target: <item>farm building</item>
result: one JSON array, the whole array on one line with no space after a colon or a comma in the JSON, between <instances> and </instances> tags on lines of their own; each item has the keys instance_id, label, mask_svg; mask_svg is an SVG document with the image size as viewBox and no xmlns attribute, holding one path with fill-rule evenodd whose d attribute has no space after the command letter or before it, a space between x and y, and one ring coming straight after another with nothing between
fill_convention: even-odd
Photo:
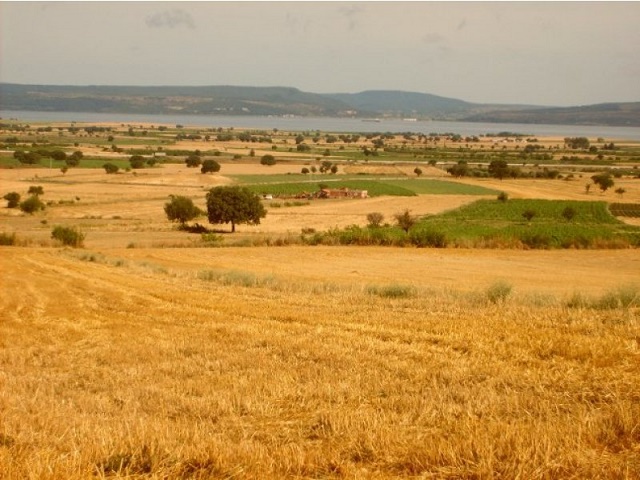
<instances>
[{"instance_id":1,"label":"farm building","mask_svg":"<svg viewBox=\"0 0 640 480\"><path fill-rule=\"evenodd\" d=\"M334 189L322 188L317 194L317 198L325 198L329 199L338 198L368 198L368 192L365 190L354 190L344 187L345 188Z\"/></svg>"}]
</instances>

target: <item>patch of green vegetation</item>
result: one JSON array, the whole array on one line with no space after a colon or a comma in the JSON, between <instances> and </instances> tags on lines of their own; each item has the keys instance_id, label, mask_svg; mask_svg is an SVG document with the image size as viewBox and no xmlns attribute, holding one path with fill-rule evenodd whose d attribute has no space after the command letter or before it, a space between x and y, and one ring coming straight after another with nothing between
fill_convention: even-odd
<instances>
[{"instance_id":1,"label":"patch of green vegetation","mask_svg":"<svg viewBox=\"0 0 640 480\"><path fill-rule=\"evenodd\" d=\"M533 222L548 222L566 222L561 213L569 206L576 212L572 224L622 224L609 213L606 202L590 201L592 202L527 199L513 199L506 202L491 200L481 200L452 211L443 214L437 217L442 220L454 220L458 222L479 222L483 223L496 221L514 223L523 223L522 213L527 210L533 210L536 214Z\"/></svg>"},{"instance_id":2,"label":"patch of green vegetation","mask_svg":"<svg viewBox=\"0 0 640 480\"><path fill-rule=\"evenodd\" d=\"M392 185L400 186L412 191L417 194L427 194L460 195L497 195L499 191L479 186L469 185L441 180L427 179L408 179L406 180L390 180L385 183Z\"/></svg>"},{"instance_id":3,"label":"patch of green vegetation","mask_svg":"<svg viewBox=\"0 0 640 480\"><path fill-rule=\"evenodd\" d=\"M511 200L507 202L496 200L480 200L474 203L440 215L423 218L406 233L397 226L375 227L365 227L353 226L342 229L335 229L302 237L304 242L311 245L359 245L408 246L442 248L449 246L483 248L518 248L541 249L564 248L623 248L640 246L640 228L620 222L611 215L605 202L554 201L538 200ZM563 214L567 208L571 208L574 214L569 221ZM522 214L528 210L536 213L530 220L525 219Z\"/></svg>"},{"instance_id":4,"label":"patch of green vegetation","mask_svg":"<svg viewBox=\"0 0 640 480\"><path fill-rule=\"evenodd\" d=\"M443 231L449 239L455 239L454 243L473 246L521 246L527 248L591 248L599 246L624 246L640 244L640 229L620 222L611 215L605 202L553 201L545 200L512 200L505 202L494 200L481 200L474 203L444 214L424 219L417 225L415 229L429 228ZM575 212L571 220L567 220L562 214L569 207ZM529 212L536 214L528 221L522 215Z\"/></svg>"}]
</instances>

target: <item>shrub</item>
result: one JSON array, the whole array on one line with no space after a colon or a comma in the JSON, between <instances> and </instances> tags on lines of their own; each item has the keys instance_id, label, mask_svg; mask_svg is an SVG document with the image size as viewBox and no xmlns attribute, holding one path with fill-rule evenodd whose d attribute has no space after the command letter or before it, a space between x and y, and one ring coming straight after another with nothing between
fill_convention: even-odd
<instances>
[{"instance_id":1,"label":"shrub","mask_svg":"<svg viewBox=\"0 0 640 480\"><path fill-rule=\"evenodd\" d=\"M260 162L263 165L271 166L276 164L276 160L274 156L269 154L265 154L267 155L262 156Z\"/></svg>"},{"instance_id":2,"label":"shrub","mask_svg":"<svg viewBox=\"0 0 640 480\"><path fill-rule=\"evenodd\" d=\"M562 214L563 218L564 218L568 221L570 221L575 217L577 212L576 211L573 207L569 206L568 206L563 209Z\"/></svg>"},{"instance_id":3,"label":"shrub","mask_svg":"<svg viewBox=\"0 0 640 480\"><path fill-rule=\"evenodd\" d=\"M409 237L412 244L418 247L425 247L444 248L449 244L445 233L439 231L428 229L421 229L419 230L415 230L410 233Z\"/></svg>"},{"instance_id":4,"label":"shrub","mask_svg":"<svg viewBox=\"0 0 640 480\"><path fill-rule=\"evenodd\" d=\"M110 163L106 163L102 165L104 169L107 174L115 174L119 171L119 167L117 165Z\"/></svg>"},{"instance_id":5,"label":"shrub","mask_svg":"<svg viewBox=\"0 0 640 480\"><path fill-rule=\"evenodd\" d=\"M0 234L0 245L5 246L11 246L15 245L16 241L16 237L15 233L11 234L8 234L3 232L1 233Z\"/></svg>"},{"instance_id":6,"label":"shrub","mask_svg":"<svg viewBox=\"0 0 640 480\"><path fill-rule=\"evenodd\" d=\"M384 220L384 216L382 213L378 212L372 212L368 214L367 215L368 226L373 228L380 227L382 223Z\"/></svg>"},{"instance_id":7,"label":"shrub","mask_svg":"<svg viewBox=\"0 0 640 480\"><path fill-rule=\"evenodd\" d=\"M527 209L522 213L522 217L526 219L526 220L530 222L536 215L536 213L535 211L531 209Z\"/></svg>"},{"instance_id":8,"label":"shrub","mask_svg":"<svg viewBox=\"0 0 640 480\"><path fill-rule=\"evenodd\" d=\"M506 192L502 192L497 196L497 200L503 202L507 202L509 197L507 193Z\"/></svg>"},{"instance_id":9,"label":"shrub","mask_svg":"<svg viewBox=\"0 0 640 480\"><path fill-rule=\"evenodd\" d=\"M139 155L134 155L130 157L129 161L132 169L139 169L144 168L145 162L145 160L143 156Z\"/></svg>"},{"instance_id":10,"label":"shrub","mask_svg":"<svg viewBox=\"0 0 640 480\"><path fill-rule=\"evenodd\" d=\"M75 227L55 226L52 231L51 237L66 246L81 247L85 238L85 234L83 233Z\"/></svg>"},{"instance_id":11,"label":"shrub","mask_svg":"<svg viewBox=\"0 0 640 480\"><path fill-rule=\"evenodd\" d=\"M632 307L640 305L640 292L635 285L623 285L612 291L606 293L596 302L595 307L602 309L611 309L622 308L626 309Z\"/></svg>"},{"instance_id":12,"label":"shrub","mask_svg":"<svg viewBox=\"0 0 640 480\"><path fill-rule=\"evenodd\" d=\"M371 295L376 295L385 298L407 298L412 297L416 295L416 291L414 287L408 285L396 284L390 284L382 287L376 286L371 286L367 288L367 292Z\"/></svg>"},{"instance_id":13,"label":"shrub","mask_svg":"<svg viewBox=\"0 0 640 480\"><path fill-rule=\"evenodd\" d=\"M565 302L565 306L568 308L587 308L590 303L588 298L583 294L579 292L574 292Z\"/></svg>"},{"instance_id":14,"label":"shrub","mask_svg":"<svg viewBox=\"0 0 640 480\"><path fill-rule=\"evenodd\" d=\"M403 213L401 213L394 215L398 226L408 233L410 229L414 226L417 221L416 217L410 214L410 210L406 209Z\"/></svg>"},{"instance_id":15,"label":"shrub","mask_svg":"<svg viewBox=\"0 0 640 480\"><path fill-rule=\"evenodd\" d=\"M486 293L487 300L493 304L504 303L512 292L512 286L507 282L503 280L500 280L495 282L487 288Z\"/></svg>"},{"instance_id":16,"label":"shrub","mask_svg":"<svg viewBox=\"0 0 640 480\"><path fill-rule=\"evenodd\" d=\"M184 223L182 223L178 226L178 230L187 232L192 233L205 234L209 233L209 229L201 224L197 223L193 225L188 225Z\"/></svg>"},{"instance_id":17,"label":"shrub","mask_svg":"<svg viewBox=\"0 0 640 480\"><path fill-rule=\"evenodd\" d=\"M37 195L33 195L24 201L19 204L20 208L24 213L32 214L40 210L45 210L45 204L41 201Z\"/></svg>"},{"instance_id":18,"label":"shrub","mask_svg":"<svg viewBox=\"0 0 640 480\"><path fill-rule=\"evenodd\" d=\"M526 246L532 249L543 249L550 248L554 240L548 235L541 233L534 233L524 232L520 237L520 241Z\"/></svg>"}]
</instances>

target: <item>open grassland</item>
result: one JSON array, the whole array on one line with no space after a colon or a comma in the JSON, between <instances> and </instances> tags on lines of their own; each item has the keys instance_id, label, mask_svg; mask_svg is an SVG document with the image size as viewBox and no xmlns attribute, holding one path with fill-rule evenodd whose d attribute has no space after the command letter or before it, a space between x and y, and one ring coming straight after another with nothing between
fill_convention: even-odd
<instances>
[{"instance_id":1,"label":"open grassland","mask_svg":"<svg viewBox=\"0 0 640 480\"><path fill-rule=\"evenodd\" d=\"M144 477L149 478L379 478L427 477L444 478L640 478L640 330L636 289L617 283L633 277L638 259L627 251L615 251L610 258L579 251L527 258L528 252L442 256L434 250L400 250L396 269L389 269L388 249L301 248L279 249L161 250L128 249L103 251L2 248L0 364L0 463L4 478ZM493 282L499 275L514 288L510 293ZM457 288L452 267L468 273ZM573 276L568 268L557 270L555 261L575 266ZM298 268L282 259L286 256L302 259ZM468 279L470 269L480 275L474 282Z\"/></svg>"}]
</instances>

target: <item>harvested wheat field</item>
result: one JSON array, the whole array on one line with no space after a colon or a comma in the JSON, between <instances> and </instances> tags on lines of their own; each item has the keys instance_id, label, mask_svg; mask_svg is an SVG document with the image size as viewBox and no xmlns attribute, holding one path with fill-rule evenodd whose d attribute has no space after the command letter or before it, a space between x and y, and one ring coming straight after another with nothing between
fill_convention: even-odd
<instances>
[{"instance_id":1,"label":"harvested wheat field","mask_svg":"<svg viewBox=\"0 0 640 480\"><path fill-rule=\"evenodd\" d=\"M187 195L202 208L208 188L233 183L231 176L257 174L256 165L232 164L223 175L200 175L178 164L111 176L87 168L64 173L45 169L1 170L4 190L26 191L29 185L44 185L47 210L30 216L2 208L2 231L16 235L16 246L0 246L0 478L76 479L93 478L420 478L640 478L640 331L638 301L640 258L636 249L598 250L514 250L320 246L289 245L206 248L199 236L178 230L164 217L163 206L171 194ZM455 194L320 201L294 207L269 207L267 217L257 226L240 225L236 236L250 245L266 245L259 239L298 237L302 229L320 230L366 224L366 213L378 211L389 217L405 208L419 215L432 215L473 202L481 196ZM524 198L589 199L582 185L549 181L464 180ZM78 226L86 235L83 249L61 248L50 237L52 225ZM629 180L624 201L639 202L640 189ZM298 172L302 164L281 164L269 173Z\"/></svg>"},{"instance_id":2,"label":"harvested wheat field","mask_svg":"<svg viewBox=\"0 0 640 480\"><path fill-rule=\"evenodd\" d=\"M610 276L604 274L600 293L590 276L597 277L605 258L590 262L576 251L565 260L577 266L573 295L566 287L570 274L554 280L549 269L553 258L530 270L540 291L516 288L512 295L492 297L486 269L497 264L496 273L508 277L509 267L528 263L512 253L503 258L406 251L382 267L385 249L304 248L92 251L9 247L2 249L2 291L0 463L4 478L77 478L117 476L156 478L400 478L404 477L473 478L637 478L640 474L640 389L640 333L637 310L594 306L617 291ZM468 275L480 274L473 289L467 279L457 288L450 268L468 263ZM610 260L629 278L634 257L619 251ZM401 283L401 269L415 274L418 261L429 266L421 277ZM558 287L556 296L541 287L548 282ZM284 256L302 259L297 270Z\"/></svg>"}]
</instances>

